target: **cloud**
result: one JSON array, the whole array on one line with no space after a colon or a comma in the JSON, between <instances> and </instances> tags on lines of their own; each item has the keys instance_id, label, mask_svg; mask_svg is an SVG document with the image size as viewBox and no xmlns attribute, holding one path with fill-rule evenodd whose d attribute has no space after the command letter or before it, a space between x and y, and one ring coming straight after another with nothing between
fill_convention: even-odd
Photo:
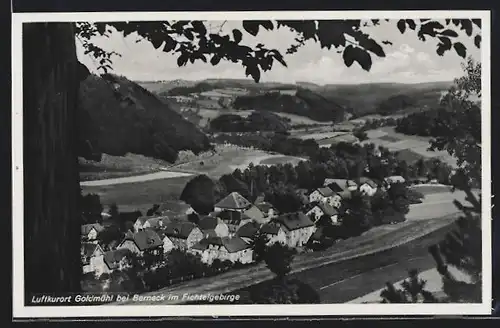
<instances>
[{"instance_id":1,"label":"cloud","mask_svg":"<svg viewBox=\"0 0 500 328\"><path fill-rule=\"evenodd\" d=\"M414 48L413 48L407 44L402 44L400 47L400 51L403 53L413 53L415 51Z\"/></svg>"}]
</instances>

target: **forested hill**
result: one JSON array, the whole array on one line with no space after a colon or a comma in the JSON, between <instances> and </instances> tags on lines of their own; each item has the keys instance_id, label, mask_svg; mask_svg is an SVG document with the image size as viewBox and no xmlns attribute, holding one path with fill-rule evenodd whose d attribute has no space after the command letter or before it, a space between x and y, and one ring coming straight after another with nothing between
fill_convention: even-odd
<instances>
[{"instance_id":1,"label":"forested hill","mask_svg":"<svg viewBox=\"0 0 500 328\"><path fill-rule=\"evenodd\" d=\"M129 152L162 159L174 162L179 150L191 150L196 153L210 148L209 138L193 124L189 122L150 92L139 85L123 77L108 74L101 77L91 75L81 84L80 93L80 106L82 107L80 121L80 129L81 155L92 153L104 153L121 156Z\"/></svg>"},{"instance_id":2,"label":"forested hill","mask_svg":"<svg viewBox=\"0 0 500 328\"><path fill-rule=\"evenodd\" d=\"M236 109L245 110L263 110L272 112L293 114L310 118L314 120L325 122L330 121L338 122L344 120L345 109L335 101L328 99L319 94L307 89L299 88L295 90L278 90L261 94L240 96L234 100L233 105Z\"/></svg>"}]
</instances>

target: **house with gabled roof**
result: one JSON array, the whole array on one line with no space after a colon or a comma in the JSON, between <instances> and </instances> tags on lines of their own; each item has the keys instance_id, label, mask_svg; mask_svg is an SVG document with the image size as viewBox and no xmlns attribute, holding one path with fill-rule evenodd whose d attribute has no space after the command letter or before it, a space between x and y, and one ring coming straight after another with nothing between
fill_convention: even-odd
<instances>
[{"instance_id":1,"label":"house with gabled roof","mask_svg":"<svg viewBox=\"0 0 500 328\"><path fill-rule=\"evenodd\" d=\"M360 192L365 195L372 196L377 192L378 186L374 181L370 179L365 177L360 177L359 180L358 187Z\"/></svg>"},{"instance_id":2,"label":"house with gabled roof","mask_svg":"<svg viewBox=\"0 0 500 328\"><path fill-rule=\"evenodd\" d=\"M127 248L122 248L120 249L112 250L106 252L96 260L95 268L95 272L96 276L100 276L104 273L110 273L114 271L120 271L131 267L131 258L133 257L133 253Z\"/></svg>"},{"instance_id":3,"label":"house with gabled roof","mask_svg":"<svg viewBox=\"0 0 500 328\"><path fill-rule=\"evenodd\" d=\"M198 226L202 232L205 237L209 236L214 237L224 237L229 235L229 227L222 219L218 217L209 216L205 216L200 218L198 222Z\"/></svg>"},{"instance_id":4,"label":"house with gabled roof","mask_svg":"<svg viewBox=\"0 0 500 328\"><path fill-rule=\"evenodd\" d=\"M216 212L220 212L224 210L234 211L238 211L243 212L251 207L253 205L249 201L237 192L232 192L222 199L216 204L215 203L214 209Z\"/></svg>"},{"instance_id":5,"label":"house with gabled roof","mask_svg":"<svg viewBox=\"0 0 500 328\"><path fill-rule=\"evenodd\" d=\"M263 225L262 225L259 231L263 234L265 234L268 240L267 245L269 246L276 243L280 243L284 245L286 244L287 238L287 234L286 236L287 230L286 232L283 226L278 222L274 219Z\"/></svg>"},{"instance_id":6,"label":"house with gabled roof","mask_svg":"<svg viewBox=\"0 0 500 328\"><path fill-rule=\"evenodd\" d=\"M162 228L163 222L163 220L159 217L154 217L147 219L144 223L141 229L145 229L150 228L156 230Z\"/></svg>"},{"instance_id":7,"label":"house with gabled roof","mask_svg":"<svg viewBox=\"0 0 500 328\"><path fill-rule=\"evenodd\" d=\"M98 258L103 256L104 252L100 245L98 243L86 242L81 242L81 258L83 273L95 272L97 263L99 262Z\"/></svg>"},{"instance_id":8,"label":"house with gabled roof","mask_svg":"<svg viewBox=\"0 0 500 328\"><path fill-rule=\"evenodd\" d=\"M262 225L254 221L252 221L243 225L236 231L236 235L244 240L248 243L251 243L252 241L258 233Z\"/></svg>"},{"instance_id":9,"label":"house with gabled roof","mask_svg":"<svg viewBox=\"0 0 500 328\"><path fill-rule=\"evenodd\" d=\"M406 181L403 176L395 175L393 176L389 176L385 178L384 179L385 186L388 187L393 184L398 183L406 183Z\"/></svg>"},{"instance_id":10,"label":"house with gabled roof","mask_svg":"<svg viewBox=\"0 0 500 328\"><path fill-rule=\"evenodd\" d=\"M262 224L268 221L270 219L266 218L266 214L262 212L258 206L254 205L253 205L243 212L244 216L245 216L251 219L251 220L259 223Z\"/></svg>"},{"instance_id":11,"label":"house with gabled roof","mask_svg":"<svg viewBox=\"0 0 500 328\"><path fill-rule=\"evenodd\" d=\"M352 191L357 190L358 186L358 185L354 180L348 179L340 179L327 178L324 182L324 186L326 186L333 190L334 192L338 193L347 190Z\"/></svg>"},{"instance_id":12,"label":"house with gabled roof","mask_svg":"<svg viewBox=\"0 0 500 328\"><path fill-rule=\"evenodd\" d=\"M286 244L290 247L300 247L306 244L310 237L316 229L314 223L308 216L301 212L296 212L290 213L283 214L274 219L284 230L286 237Z\"/></svg>"},{"instance_id":13,"label":"house with gabled roof","mask_svg":"<svg viewBox=\"0 0 500 328\"><path fill-rule=\"evenodd\" d=\"M312 192L309 195L309 203L320 202L327 203L332 205L339 201L337 196L336 195L337 193L332 190L328 187L322 187L316 189Z\"/></svg>"},{"instance_id":14,"label":"house with gabled roof","mask_svg":"<svg viewBox=\"0 0 500 328\"><path fill-rule=\"evenodd\" d=\"M255 208L256 206L264 216L263 220L264 221L260 223L265 223L269 221L272 218L278 215L279 214L277 210L272 204L268 202L263 201L255 204Z\"/></svg>"},{"instance_id":15,"label":"house with gabled roof","mask_svg":"<svg viewBox=\"0 0 500 328\"><path fill-rule=\"evenodd\" d=\"M164 230L164 244L167 243L167 247L170 248L188 249L198 242L202 239L204 235L200 228L195 224L191 222L183 222L177 221L169 224ZM165 238L169 239L165 242ZM171 248L170 243L173 243Z\"/></svg>"},{"instance_id":16,"label":"house with gabled roof","mask_svg":"<svg viewBox=\"0 0 500 328\"><path fill-rule=\"evenodd\" d=\"M194 254L199 254L203 262L211 265L216 258L222 261L228 260L234 263L238 262L245 264L253 262L253 251L248 243L247 243L240 237L235 236L231 237L215 237L205 238L191 248L190 252Z\"/></svg>"},{"instance_id":17,"label":"house with gabled roof","mask_svg":"<svg viewBox=\"0 0 500 328\"><path fill-rule=\"evenodd\" d=\"M86 241L97 242L97 238L99 233L105 229L101 224L97 223L94 223L90 224L86 224L81 226L81 237L83 241Z\"/></svg>"},{"instance_id":18,"label":"house with gabled roof","mask_svg":"<svg viewBox=\"0 0 500 328\"><path fill-rule=\"evenodd\" d=\"M122 242L118 245L117 249L128 248L131 252L141 256L147 253L155 255L159 255L163 253L162 247L163 243L157 232L149 228L147 228L131 234L127 234Z\"/></svg>"},{"instance_id":19,"label":"house with gabled roof","mask_svg":"<svg viewBox=\"0 0 500 328\"><path fill-rule=\"evenodd\" d=\"M229 234L234 234L240 226L252 221L250 217L249 217L243 213L238 211L232 211L224 210L216 214L218 218L219 218L228 226Z\"/></svg>"},{"instance_id":20,"label":"house with gabled roof","mask_svg":"<svg viewBox=\"0 0 500 328\"><path fill-rule=\"evenodd\" d=\"M305 209L305 214L312 219L315 224L318 220L324 216L328 216L333 224L338 224L338 212L336 208L327 203L318 202L314 202L309 204Z\"/></svg>"},{"instance_id":21,"label":"house with gabled roof","mask_svg":"<svg viewBox=\"0 0 500 328\"><path fill-rule=\"evenodd\" d=\"M135 222L134 223L133 228L134 226L134 232L137 232L143 229L143 226L150 217L148 216L142 216L138 218L137 218Z\"/></svg>"}]
</instances>

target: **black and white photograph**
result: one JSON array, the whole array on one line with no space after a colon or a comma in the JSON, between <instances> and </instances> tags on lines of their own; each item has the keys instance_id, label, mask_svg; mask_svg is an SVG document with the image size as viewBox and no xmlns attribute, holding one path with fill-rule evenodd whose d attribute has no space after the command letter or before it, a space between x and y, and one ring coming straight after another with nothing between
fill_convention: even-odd
<instances>
[{"instance_id":1,"label":"black and white photograph","mask_svg":"<svg viewBox=\"0 0 500 328\"><path fill-rule=\"evenodd\" d=\"M13 14L13 140L13 317L187 316L491 314L490 13L486 11L289 12L197 12Z\"/></svg>"}]
</instances>

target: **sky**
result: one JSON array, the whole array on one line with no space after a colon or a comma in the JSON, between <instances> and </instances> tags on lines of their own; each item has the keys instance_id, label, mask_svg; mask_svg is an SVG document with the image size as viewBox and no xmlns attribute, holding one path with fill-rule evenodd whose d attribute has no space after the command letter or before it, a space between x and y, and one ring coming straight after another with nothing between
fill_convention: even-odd
<instances>
[{"instance_id":1,"label":"sky","mask_svg":"<svg viewBox=\"0 0 500 328\"><path fill-rule=\"evenodd\" d=\"M301 82L310 82L320 84L351 84L393 82L400 83L413 83L443 81L450 81L462 75L461 63L466 62L452 50L441 56L436 55L437 40L420 41L415 31L407 31L402 35L396 27L396 21L384 22L379 26L366 28L365 31L381 44L382 40L389 40L394 44L383 46L387 57L383 58L372 56L373 64L370 72L364 71L356 62L349 68L343 63L342 56L334 50L321 49L318 43L309 42L292 55L285 55L285 51L295 37L289 30L283 28L276 31L260 31L256 38L241 29L241 21L228 21L224 23L217 21L206 22L210 32L216 32L220 30L224 33L230 33L233 28L239 28L243 34L242 43L253 45L263 43L269 48L277 48L285 57L288 69L275 62L271 71L261 73L261 81L290 83ZM190 80L199 80L211 78L226 78L245 79L244 69L240 64L222 61L216 66L198 61L183 67L177 67L177 55L156 50L148 41L136 42L139 38L136 33L126 37L115 31L108 38L96 37L92 41L106 50L120 53L121 57L113 57L113 73L124 76L131 80L142 81L173 80L179 79ZM462 31L456 31L460 33L457 39L467 47L467 54L480 61L480 50L473 45L473 40ZM96 72L96 62L88 55L84 55L81 43L76 39L77 53L80 61L88 67L92 72Z\"/></svg>"}]
</instances>

